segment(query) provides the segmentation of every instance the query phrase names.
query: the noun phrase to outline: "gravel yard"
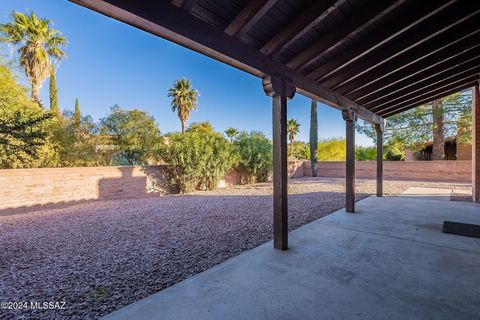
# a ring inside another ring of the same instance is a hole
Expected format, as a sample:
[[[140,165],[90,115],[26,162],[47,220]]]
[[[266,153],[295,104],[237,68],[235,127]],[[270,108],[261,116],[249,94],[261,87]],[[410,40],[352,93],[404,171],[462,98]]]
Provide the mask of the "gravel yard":
[[[207,269],[246,250],[270,240],[272,231],[272,201],[270,184],[259,184],[184,195],[83,203],[65,208],[49,209],[0,216],[0,301],[22,302],[27,301],[50,302],[65,301],[65,310],[34,310],[22,311],[0,310],[0,319],[95,319]],[[344,207],[344,183],[340,180],[325,180],[306,178],[291,181],[289,188],[290,230]],[[387,181],[384,188],[386,194],[399,194],[411,186],[449,188],[453,185],[446,183],[402,182]],[[375,180],[358,180],[356,185],[357,201],[375,192]]]

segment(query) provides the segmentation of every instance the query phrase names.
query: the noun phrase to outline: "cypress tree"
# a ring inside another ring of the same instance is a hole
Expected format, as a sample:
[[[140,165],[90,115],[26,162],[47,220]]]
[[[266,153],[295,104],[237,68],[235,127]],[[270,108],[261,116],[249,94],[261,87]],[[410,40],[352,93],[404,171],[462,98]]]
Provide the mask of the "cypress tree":
[[[310,133],[310,156],[312,172],[312,177],[317,177],[318,161],[318,130],[317,107],[317,102],[312,99],[311,104],[311,110]]]
[[[75,109],[73,117],[74,126],[77,128],[79,128],[81,123],[81,115],[79,103],[78,98],[76,98],[75,105]]]
[[[57,91],[56,77],[56,73],[54,68],[52,65],[50,73],[49,86],[50,107],[50,109],[51,113],[56,116],[59,114],[58,102],[58,98],[57,94],[58,90]]]

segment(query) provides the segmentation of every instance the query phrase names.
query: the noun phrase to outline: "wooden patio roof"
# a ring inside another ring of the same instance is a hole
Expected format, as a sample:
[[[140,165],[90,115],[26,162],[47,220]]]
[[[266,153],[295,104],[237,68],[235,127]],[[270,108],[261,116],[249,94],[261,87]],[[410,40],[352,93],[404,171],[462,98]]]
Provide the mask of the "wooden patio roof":
[[[373,123],[382,123],[384,118],[472,86],[480,77],[480,1],[472,0],[245,0],[174,0],[170,1],[152,0],[70,0],[81,5],[167,39],[260,77],[276,75],[288,80],[301,93],[339,109],[355,111],[359,117]]]

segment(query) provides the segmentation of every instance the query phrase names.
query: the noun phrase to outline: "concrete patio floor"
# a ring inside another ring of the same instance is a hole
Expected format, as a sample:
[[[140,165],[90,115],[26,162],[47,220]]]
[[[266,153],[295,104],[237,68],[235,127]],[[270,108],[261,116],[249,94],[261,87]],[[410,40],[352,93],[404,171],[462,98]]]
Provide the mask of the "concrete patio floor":
[[[480,239],[470,238],[441,233],[442,224],[445,219],[463,222],[480,224],[480,207],[472,203],[441,201],[424,198],[399,196],[382,198],[370,197],[357,203],[357,214],[348,214],[341,210],[313,222],[290,233],[290,249],[282,252],[273,249],[271,241],[253,249],[169,288],[107,315],[104,319],[455,319],[478,319],[480,312]]]

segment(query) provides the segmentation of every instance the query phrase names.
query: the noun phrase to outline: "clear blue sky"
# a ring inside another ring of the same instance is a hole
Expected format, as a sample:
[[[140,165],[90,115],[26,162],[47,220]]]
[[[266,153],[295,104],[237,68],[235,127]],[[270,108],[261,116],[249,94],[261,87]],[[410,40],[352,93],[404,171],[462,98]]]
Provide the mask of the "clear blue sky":
[[[70,42],[66,50],[68,56],[61,64],[57,77],[60,109],[73,109],[75,98],[78,97],[83,114],[90,114],[96,120],[106,115],[112,105],[117,104],[125,108],[138,108],[146,111],[154,116],[162,132],[180,131],[180,123],[176,115],[171,111],[167,91],[176,78],[185,77],[191,79],[193,85],[200,93],[198,111],[192,113],[190,122],[210,121],[215,129],[222,131],[231,126],[243,130],[261,130],[271,137],[271,100],[263,93],[260,79],[177,45],[64,0],[1,0],[0,11],[0,22],[6,22],[13,10],[25,12],[33,9],[40,17],[46,17],[54,21],[54,27],[64,33]],[[345,126],[339,111],[323,105],[319,103],[319,138],[344,137]],[[310,112],[310,100],[297,94],[289,104],[288,117],[297,119],[301,125],[298,140],[308,141]],[[42,88],[42,101],[48,106],[48,80]],[[368,145],[373,144],[367,137],[357,134],[357,144]]]

